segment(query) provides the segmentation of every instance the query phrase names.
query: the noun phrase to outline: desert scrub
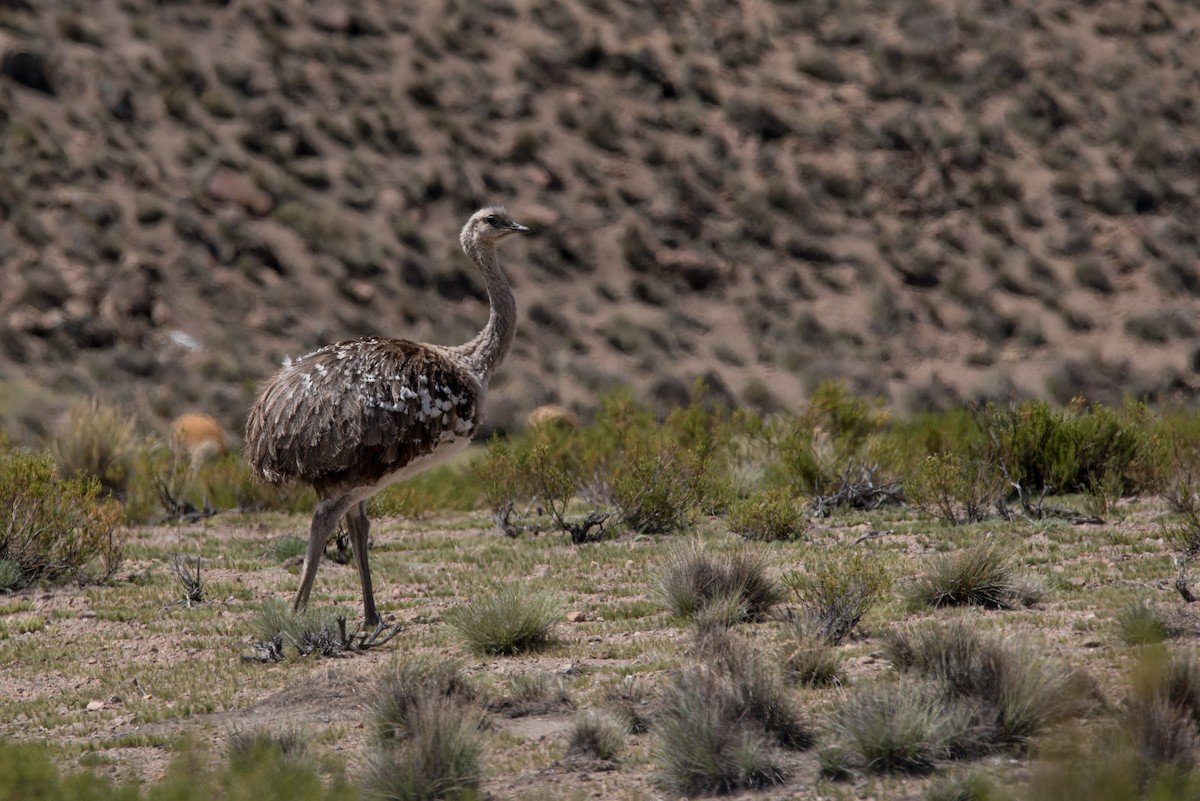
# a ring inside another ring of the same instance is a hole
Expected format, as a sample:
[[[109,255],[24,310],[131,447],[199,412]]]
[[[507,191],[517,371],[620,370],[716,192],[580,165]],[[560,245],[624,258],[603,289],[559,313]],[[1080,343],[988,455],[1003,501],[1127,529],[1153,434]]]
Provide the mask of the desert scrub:
[[[965,705],[949,704],[936,687],[918,682],[878,683],[858,685],[833,713],[833,732],[840,758],[835,772],[831,753],[822,759],[828,772],[849,773],[855,767],[871,772],[929,773],[967,744],[974,735],[971,709]]]
[[[976,605],[994,609],[1011,609],[1033,605],[1041,599],[1043,591],[1039,584],[1028,577],[1020,575],[1009,550],[994,542],[987,542],[929,558],[923,573],[910,581],[904,592],[913,606],[943,606]]]
[[[690,539],[671,549],[656,573],[656,588],[668,609],[675,615],[693,619],[704,614],[709,607],[722,611],[726,624],[762,619],[782,600],[783,594],[778,584],[768,574],[765,559],[743,549],[724,557],[711,557],[700,540]]]
[[[1039,649],[1025,643],[1000,641],[979,636],[962,620],[945,625],[934,625],[913,629],[892,629],[885,641],[884,652],[899,670],[919,675],[934,682],[943,692],[948,702],[964,703],[974,710],[975,740],[981,748],[1023,743],[1049,726],[1081,710],[1084,682],[1080,676],[1057,661],[1045,658]]]
[[[881,599],[891,586],[891,578],[879,560],[856,550],[838,557],[828,556],[817,559],[807,573],[792,572],[786,575],[782,582],[791,592],[800,606],[800,617],[806,627],[817,634],[828,643],[837,645],[846,639],[873,605]]]
[[[1200,746],[1200,665],[1193,656],[1184,653],[1172,655],[1164,649],[1156,649],[1147,654],[1135,669],[1129,693],[1124,705],[1122,721],[1143,764],[1150,768],[1192,771],[1197,765],[1197,750]]]
[[[438,699],[445,699],[465,706],[475,702],[476,693],[455,662],[430,656],[394,659],[375,679],[366,702],[370,724],[379,743],[402,741],[413,735],[415,725],[414,716],[419,705]]]
[[[519,584],[501,587],[448,611],[445,617],[448,624],[472,651],[483,654],[514,655],[538,649],[551,642],[554,624],[561,616],[559,604],[554,598],[544,592],[532,591]]]
[[[407,713],[407,731],[403,737],[377,748],[368,759],[366,785],[370,796],[391,801],[427,801],[431,799],[475,799],[483,773],[482,759],[484,748],[481,713],[477,710],[435,693],[428,693],[416,698]]]
[[[14,450],[0,454],[0,508],[8,510],[6,524],[0,531],[0,559],[16,565],[20,572],[22,584],[37,580],[73,580],[83,584],[104,582],[113,575],[122,561],[125,533],[119,525],[120,511],[116,504],[103,499],[100,481],[94,474],[65,479],[60,478],[54,459],[49,454],[32,454]]]
[[[926,456],[905,484],[905,500],[923,514],[957,525],[985,520],[991,505],[1002,498],[1005,488],[1001,472],[995,464],[976,455],[960,455],[953,452]]]
[[[589,711],[578,714],[569,733],[567,751],[569,755],[608,761],[615,761],[623,746],[628,729],[617,720],[605,714]]]
[[[768,541],[791,540],[798,539],[808,527],[808,519],[804,502],[797,497],[793,491],[782,487],[755,492],[746,498],[733,502],[729,509],[728,522],[731,530],[749,539]]]
[[[442,465],[387,488],[371,499],[371,516],[418,518],[424,517],[432,513],[470,511],[476,508],[480,499],[480,488],[472,471],[453,465]]]
[[[779,759],[765,732],[743,717],[739,703],[727,689],[725,679],[713,672],[697,669],[675,675],[663,691],[663,701],[654,731],[653,758],[658,768],[661,782],[674,792],[690,795],[711,794],[766,787],[781,783],[785,777]]]
[[[787,675],[799,684],[811,687],[823,687],[840,683],[844,675],[842,654],[820,630],[812,617],[802,614],[790,622],[782,638],[782,663]]]
[[[98,398],[72,403],[65,423],[51,440],[49,449],[64,476],[73,477],[94,476],[109,490],[123,493],[129,475],[130,463],[136,451],[134,419],[103,403]]]

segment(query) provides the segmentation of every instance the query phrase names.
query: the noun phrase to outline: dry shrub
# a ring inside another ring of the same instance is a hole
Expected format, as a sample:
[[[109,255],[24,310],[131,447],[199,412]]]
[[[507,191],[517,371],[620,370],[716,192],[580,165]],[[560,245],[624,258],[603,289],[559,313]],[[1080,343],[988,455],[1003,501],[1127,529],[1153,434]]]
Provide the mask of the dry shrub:
[[[986,542],[978,545],[934,557],[928,562],[926,571],[908,584],[907,593],[911,603],[936,607],[964,605],[976,605],[994,609],[1009,609],[1030,606],[1042,598],[1042,591],[1040,587],[1018,573],[1010,552],[995,542]]]
[[[765,560],[744,550],[722,558],[710,557],[701,541],[692,539],[672,549],[657,574],[657,590],[672,613],[710,623],[717,622],[710,617],[714,612],[704,612],[711,606],[716,612],[716,618],[731,623],[762,619],[782,598],[782,590],[768,575]]]
[[[123,414],[115,408],[102,403],[97,397],[71,404],[65,424],[50,442],[50,451],[63,474],[72,477],[94,476],[108,489],[115,492],[124,492],[129,475],[130,464],[136,450],[134,418]]]

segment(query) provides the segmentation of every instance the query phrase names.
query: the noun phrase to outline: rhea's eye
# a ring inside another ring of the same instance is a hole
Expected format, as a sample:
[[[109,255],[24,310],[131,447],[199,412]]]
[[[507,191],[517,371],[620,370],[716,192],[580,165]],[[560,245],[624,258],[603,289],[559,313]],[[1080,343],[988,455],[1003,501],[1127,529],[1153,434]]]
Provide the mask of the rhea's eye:
[[[486,217],[486,221],[491,225],[495,225],[497,221],[496,215],[490,215]]]

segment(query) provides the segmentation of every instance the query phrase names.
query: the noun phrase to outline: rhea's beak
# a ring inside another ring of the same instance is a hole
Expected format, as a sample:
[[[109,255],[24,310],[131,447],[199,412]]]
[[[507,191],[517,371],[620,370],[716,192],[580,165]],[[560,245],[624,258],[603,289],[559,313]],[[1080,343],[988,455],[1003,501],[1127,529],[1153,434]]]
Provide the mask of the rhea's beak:
[[[530,229],[520,224],[514,222],[510,224],[510,230],[514,232],[526,232]]]

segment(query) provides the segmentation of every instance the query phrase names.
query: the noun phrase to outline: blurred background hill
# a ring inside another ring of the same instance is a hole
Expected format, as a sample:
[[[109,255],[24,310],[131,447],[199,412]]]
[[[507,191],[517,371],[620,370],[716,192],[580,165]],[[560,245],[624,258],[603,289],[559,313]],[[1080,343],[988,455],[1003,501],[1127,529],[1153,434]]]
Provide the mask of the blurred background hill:
[[[238,432],[256,387],[282,360],[335,340],[375,333],[448,343],[467,340],[487,319],[482,286],[459,249],[457,231],[482,203],[504,202],[535,234],[503,249],[522,314],[515,349],[493,383],[492,424],[509,427],[540,403],[561,403],[585,413],[605,389],[624,383],[661,407],[685,400],[697,377],[728,402],[767,409],[792,407],[828,378],[908,412],[1009,396],[1116,401],[1127,395],[1193,404],[1200,381],[1200,5],[1182,0],[812,0],[807,2],[578,0],[0,0],[0,417],[17,438],[42,435],[72,399],[95,394],[152,422],[201,409]]]

